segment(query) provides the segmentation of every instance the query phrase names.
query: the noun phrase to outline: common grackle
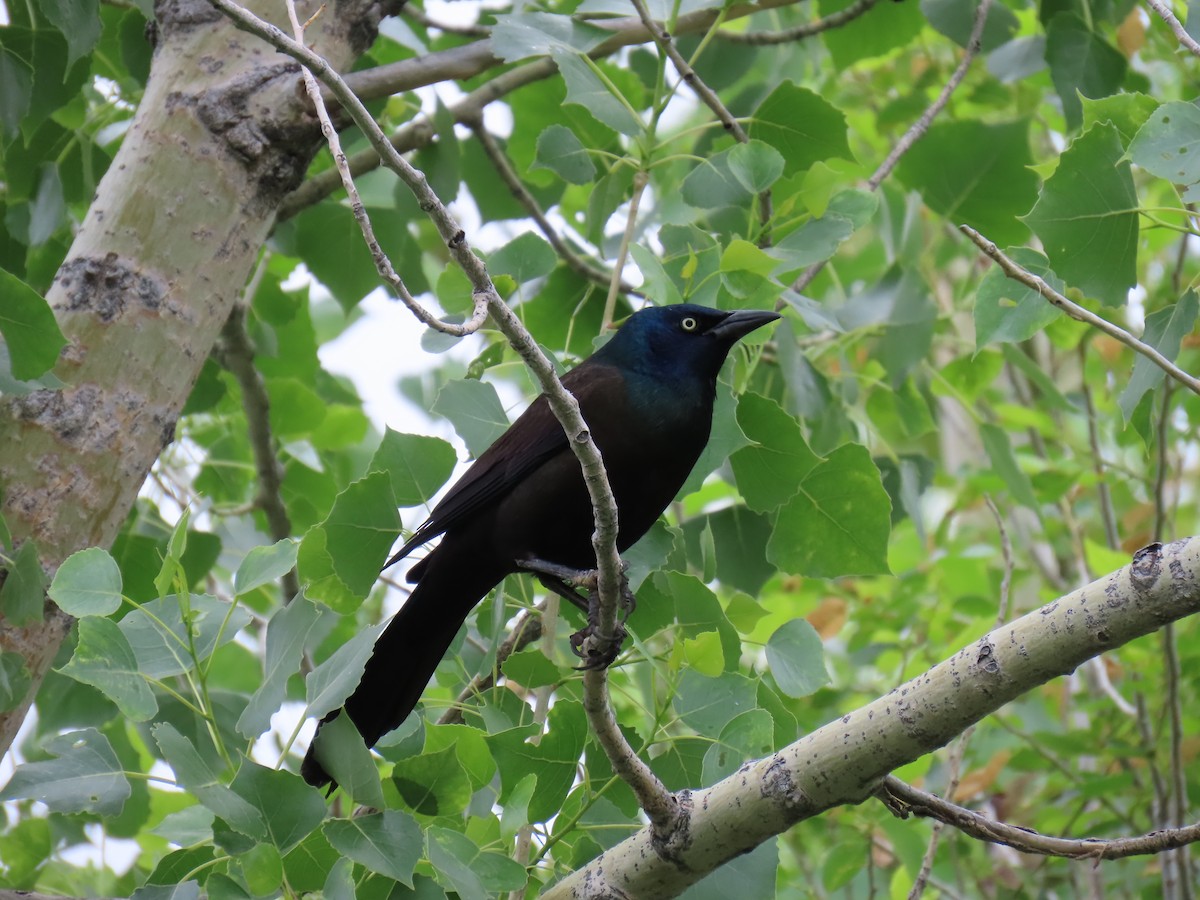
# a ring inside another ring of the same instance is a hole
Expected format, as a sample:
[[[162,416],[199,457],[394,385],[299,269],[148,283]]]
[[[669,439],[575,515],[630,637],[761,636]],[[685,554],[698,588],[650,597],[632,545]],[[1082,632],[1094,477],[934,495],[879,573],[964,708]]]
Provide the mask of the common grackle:
[[[496,442],[482,454],[432,511],[429,518],[388,562],[386,568],[432,538],[443,535],[439,545],[410,569],[407,578],[417,586],[378,639],[361,681],[343,707],[369,747],[407,718],[470,610],[507,575],[524,569],[518,561],[536,559],[577,570],[594,567],[592,508],[578,462],[544,396],[539,396]],[[687,303],[643,309],[630,317],[608,343],[563,377],[563,383],[575,396],[603,459],[619,512],[618,550],[623,551],[640,538],[675,497],[709,440],[717,374],[736,340],[779,316],[758,310],[719,311]],[[320,724],[300,770],[306,781],[319,787],[332,780],[317,758]]]

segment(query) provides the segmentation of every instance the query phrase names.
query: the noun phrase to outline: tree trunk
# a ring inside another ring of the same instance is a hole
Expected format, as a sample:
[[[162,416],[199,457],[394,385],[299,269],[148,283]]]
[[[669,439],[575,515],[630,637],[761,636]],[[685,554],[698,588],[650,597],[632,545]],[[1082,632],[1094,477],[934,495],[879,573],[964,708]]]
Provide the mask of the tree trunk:
[[[156,7],[157,45],[144,97],[47,297],[68,340],[54,371],[66,387],[0,400],[0,483],[3,487],[3,513],[17,543],[34,539],[47,576],[73,551],[112,543],[156,457],[173,436],[176,419],[272,225],[279,201],[300,182],[321,138],[304,96],[298,66],[255,37],[239,31],[203,0],[161,0]],[[17,626],[0,618],[0,651],[21,653],[33,678],[24,703],[0,715],[0,754],[7,751],[72,620],[47,599],[42,621]],[[311,25],[305,40],[339,69],[345,67],[372,42],[379,19],[399,6],[399,0],[341,0],[330,5]],[[285,27],[281,2],[247,3],[259,15]],[[302,19],[317,11],[318,2],[298,2]]]

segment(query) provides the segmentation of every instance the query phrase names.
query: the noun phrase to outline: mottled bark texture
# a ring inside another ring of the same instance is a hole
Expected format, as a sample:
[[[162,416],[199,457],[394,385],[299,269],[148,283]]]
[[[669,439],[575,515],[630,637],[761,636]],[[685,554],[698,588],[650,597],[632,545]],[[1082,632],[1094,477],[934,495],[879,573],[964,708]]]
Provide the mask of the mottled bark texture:
[[[18,543],[33,538],[48,576],[70,553],[85,547],[111,545],[157,455],[172,439],[177,416],[254,263],[282,197],[297,186],[320,143],[319,129],[304,97],[298,66],[253,36],[237,30],[204,0],[159,0],[153,63],[143,101],[47,296],[68,341],[54,371],[66,387],[0,400],[0,486],[3,490],[3,513]],[[372,41],[380,18],[398,9],[399,0],[337,0],[310,27],[306,40],[337,68],[346,68]],[[0,618],[0,651],[22,653],[35,682],[29,698],[17,708],[0,715],[0,753],[6,752],[72,620],[47,601],[41,623],[17,628]],[[282,3],[260,0],[247,4],[259,15],[286,27]],[[301,16],[315,13],[319,2],[300,0]]]
[[[1135,554],[1130,565],[995,630],[885,696],[821,728],[768,757],[751,762],[710,788],[676,794],[681,813],[674,831],[660,836],[649,825],[547,889],[542,900],[621,900],[675,897],[723,864],[802,821],[836,806],[861,802],[872,795],[889,772],[943,746],[974,723],[1033,688],[1070,672],[1090,658],[1200,611],[1200,536],[1165,544],[1153,544]]]

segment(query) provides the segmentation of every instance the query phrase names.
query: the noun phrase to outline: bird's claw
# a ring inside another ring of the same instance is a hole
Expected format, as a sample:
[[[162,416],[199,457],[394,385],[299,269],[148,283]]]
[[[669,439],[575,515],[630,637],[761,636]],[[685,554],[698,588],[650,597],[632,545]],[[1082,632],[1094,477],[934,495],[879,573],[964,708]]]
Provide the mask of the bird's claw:
[[[575,667],[577,671],[599,670],[609,667],[619,656],[623,642],[628,633],[622,622],[616,622],[614,632],[610,639],[604,640],[599,633],[597,625],[590,623],[570,636],[571,649],[583,662],[582,666]]]

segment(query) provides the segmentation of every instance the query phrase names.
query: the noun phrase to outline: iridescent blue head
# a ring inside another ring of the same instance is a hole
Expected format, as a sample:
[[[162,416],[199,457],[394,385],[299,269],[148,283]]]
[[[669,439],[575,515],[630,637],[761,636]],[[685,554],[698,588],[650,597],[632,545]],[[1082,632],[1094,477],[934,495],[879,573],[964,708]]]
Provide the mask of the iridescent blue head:
[[[717,310],[693,304],[678,304],[641,309],[626,320],[613,338],[593,356],[597,361],[653,376],[667,382],[683,378],[700,378],[713,382],[733,345],[746,334],[781,317],[773,312],[758,310]]]

